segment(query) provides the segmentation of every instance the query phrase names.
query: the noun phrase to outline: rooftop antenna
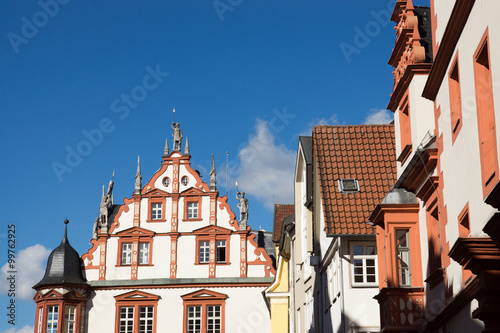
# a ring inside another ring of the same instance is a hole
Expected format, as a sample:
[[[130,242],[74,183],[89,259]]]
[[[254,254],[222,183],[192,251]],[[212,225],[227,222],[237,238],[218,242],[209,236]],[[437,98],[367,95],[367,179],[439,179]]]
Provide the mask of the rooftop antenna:
[[[230,152],[226,151],[226,196],[228,199],[228,180],[229,182],[228,173],[228,155],[229,153]]]

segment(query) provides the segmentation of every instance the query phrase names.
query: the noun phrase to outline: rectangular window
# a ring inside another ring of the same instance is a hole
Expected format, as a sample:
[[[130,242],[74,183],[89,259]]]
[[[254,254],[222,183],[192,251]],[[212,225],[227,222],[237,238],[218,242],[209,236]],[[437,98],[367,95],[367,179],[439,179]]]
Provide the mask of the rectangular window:
[[[119,331],[119,333],[133,333],[134,315],[134,307],[120,307]]]
[[[149,263],[149,243],[139,243],[139,261],[138,259],[139,265],[148,265]]]
[[[410,258],[409,235],[409,229],[401,229],[396,231],[396,237],[397,259],[398,281],[400,287],[411,287],[411,271]]]
[[[377,286],[378,281],[376,244],[372,241],[367,243],[351,243],[351,252],[352,274],[352,286]]]
[[[216,241],[216,262],[219,263],[225,263],[226,261],[226,242],[225,240],[223,241]]]
[[[400,130],[399,128],[400,136],[400,141],[401,151],[397,159],[403,165],[407,159],[410,155],[412,150],[411,127],[409,101],[408,92],[403,99],[399,107],[399,113],[398,111]]]
[[[457,135],[462,125],[462,113],[461,98],[460,81],[459,74],[458,57],[458,53],[454,60],[449,73],[449,84],[450,106],[451,127],[452,133],[452,141],[454,142]]]
[[[187,320],[187,333],[200,333],[201,331],[201,306],[190,306],[188,307]]]
[[[132,243],[123,243],[122,246],[121,265],[131,265],[132,261]]]
[[[199,263],[208,263],[209,261],[209,241],[200,241],[199,244]]]
[[[58,314],[59,314],[58,310],[58,306],[50,306],[48,307],[47,320],[47,333],[57,333],[58,327]]]
[[[65,306],[64,323],[63,329],[63,333],[74,333],[75,331],[75,319],[76,307],[74,306]]]
[[[162,218],[162,203],[152,203],[151,206],[151,219],[154,220],[161,220]]]
[[[37,329],[38,332],[36,333],[42,333],[43,317],[43,308],[41,308],[43,307],[39,308],[38,327],[38,331]]]
[[[488,195],[499,180],[499,171],[497,149],[497,144],[493,95],[492,77],[490,63],[488,31],[486,31],[479,46],[474,55],[474,73],[475,93],[477,112],[480,155],[483,197]]]
[[[216,306],[208,306],[207,309],[207,333],[220,333],[221,331],[221,306],[220,306],[214,305]]]
[[[198,202],[188,202],[187,205],[187,218],[190,219],[198,219]]]
[[[140,307],[139,312],[139,333],[153,333],[153,307],[151,306],[146,306],[144,307]]]
[[[306,326],[306,332],[313,332],[314,330],[313,324],[314,312],[314,308],[313,297],[312,288],[309,288],[306,292],[305,317],[306,316],[305,320]]]

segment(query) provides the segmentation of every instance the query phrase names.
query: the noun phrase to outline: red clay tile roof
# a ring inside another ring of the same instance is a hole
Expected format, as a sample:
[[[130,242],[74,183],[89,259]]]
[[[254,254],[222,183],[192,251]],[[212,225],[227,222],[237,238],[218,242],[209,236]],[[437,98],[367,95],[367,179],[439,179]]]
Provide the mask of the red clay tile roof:
[[[282,226],[283,219],[294,213],[294,204],[275,204],[274,211],[274,233],[273,242],[278,243],[280,239],[280,237]]]
[[[396,181],[396,167],[394,125],[360,125],[358,126],[315,126],[313,130],[313,149],[317,164],[318,173],[327,234],[372,234],[375,229],[366,223],[371,212],[390,190]],[[338,186],[338,179],[354,178],[358,180],[360,191],[356,193],[340,193]]]

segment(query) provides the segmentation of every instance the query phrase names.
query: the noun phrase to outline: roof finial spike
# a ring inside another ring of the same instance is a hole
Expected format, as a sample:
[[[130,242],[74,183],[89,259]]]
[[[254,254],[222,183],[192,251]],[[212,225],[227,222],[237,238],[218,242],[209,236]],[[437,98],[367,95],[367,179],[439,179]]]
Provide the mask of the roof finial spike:
[[[186,138],[186,142],[185,147],[184,155],[189,155],[190,153],[189,145],[188,140],[188,138]]]
[[[136,179],[135,184],[135,189],[134,194],[140,194],[142,186],[141,182],[142,178],[140,164],[140,156],[138,156],[137,168],[137,172],[135,178]]]
[[[212,165],[210,175],[210,190],[212,191],[216,191],[216,173],[214,160],[214,156],[212,153]]]
[[[67,240],[67,226],[69,222],[69,221],[66,216],[66,219],[64,221],[65,225],[65,229],[64,236],[62,242],[66,242]]]
[[[168,139],[167,137],[165,141],[164,156],[167,156],[169,153],[168,143]]]

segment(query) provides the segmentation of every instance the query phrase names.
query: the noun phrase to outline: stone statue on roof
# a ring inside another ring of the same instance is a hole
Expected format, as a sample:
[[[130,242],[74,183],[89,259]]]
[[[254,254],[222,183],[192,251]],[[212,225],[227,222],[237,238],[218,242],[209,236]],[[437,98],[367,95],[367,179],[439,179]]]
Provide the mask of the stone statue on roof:
[[[240,210],[240,222],[239,220],[240,226],[240,230],[245,230],[246,228],[247,223],[248,219],[248,200],[245,196],[245,192],[239,192],[238,190],[236,197],[239,202],[237,206]]]
[[[112,179],[108,186],[108,190],[106,195],[104,195],[104,185],[103,188],[103,193],[99,211],[100,219],[100,228],[102,232],[106,233],[107,231],[108,225],[109,211],[113,204],[113,196],[112,192],[114,183]],[[113,175],[114,177],[114,173],[113,171]]]
[[[181,150],[182,132],[180,128],[180,124],[174,121],[171,126],[173,130],[173,151],[179,151]]]

